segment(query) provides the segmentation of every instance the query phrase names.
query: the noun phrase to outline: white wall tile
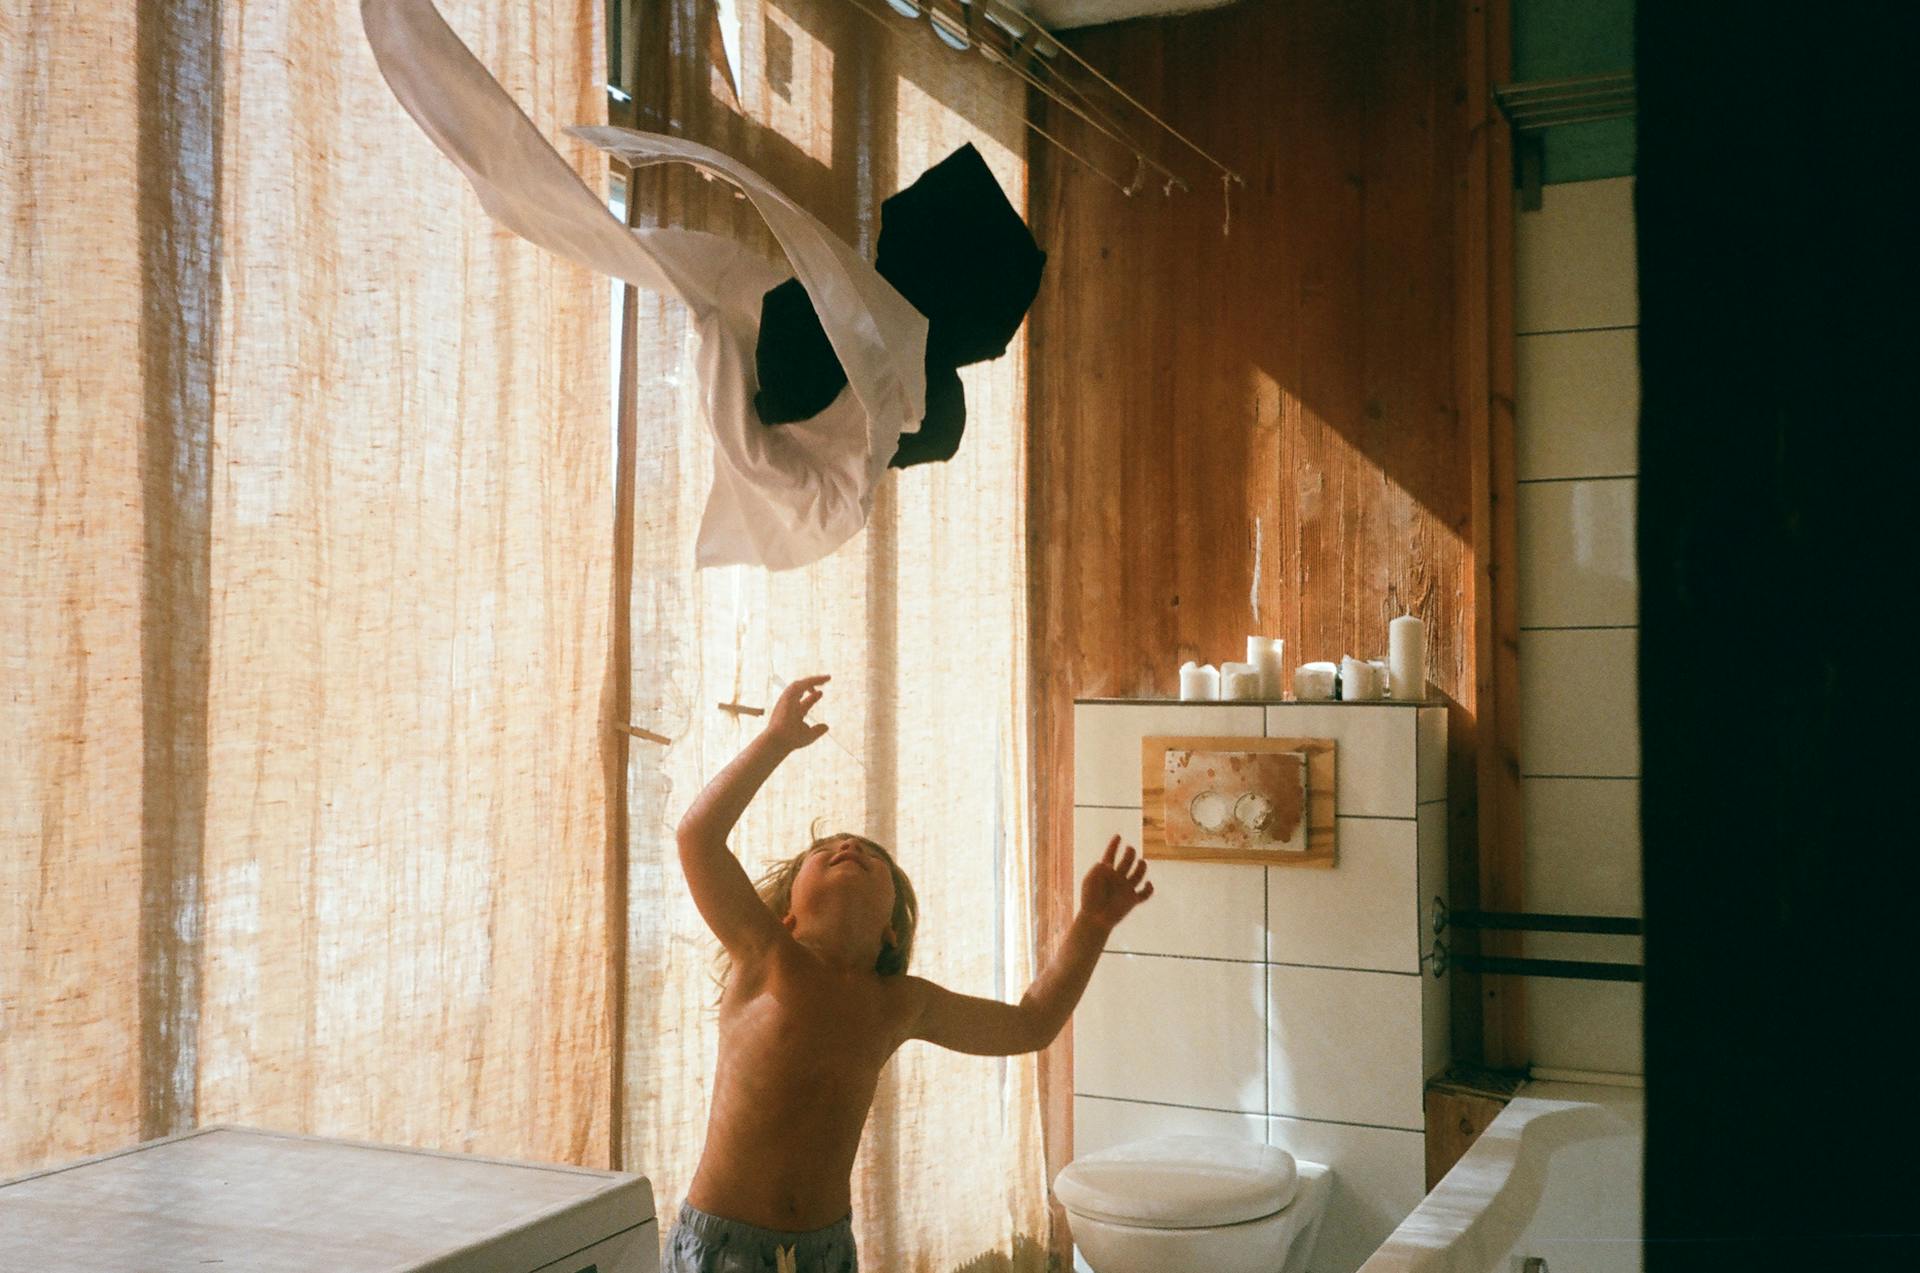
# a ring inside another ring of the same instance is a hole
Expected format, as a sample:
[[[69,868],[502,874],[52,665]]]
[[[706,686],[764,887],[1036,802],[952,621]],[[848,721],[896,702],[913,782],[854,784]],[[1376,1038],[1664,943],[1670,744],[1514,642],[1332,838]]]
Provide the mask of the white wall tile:
[[[1522,480],[1634,475],[1637,471],[1637,431],[1640,397],[1637,351],[1637,327],[1608,330],[1557,332],[1521,336],[1517,338],[1516,435],[1517,476]]]
[[[1337,865],[1332,869],[1267,867],[1267,959],[1283,963],[1405,972],[1418,972],[1420,891],[1417,876],[1416,823],[1401,820],[1337,818]]]
[[[1515,223],[1516,275],[1516,331],[1522,333],[1635,325],[1639,321],[1631,177],[1554,185],[1545,188],[1543,209],[1517,215]]]
[[[1418,709],[1417,736],[1417,799],[1421,803],[1447,799],[1448,757],[1448,711],[1443,707]]]
[[[1329,738],[1335,740],[1336,816],[1413,818],[1417,801],[1416,739],[1419,710],[1405,706],[1311,703],[1274,705],[1266,708],[1266,734],[1271,737]]]
[[[1111,954],[1102,957],[1074,1018],[1073,1050],[1076,1094],[1197,1106],[1251,1113],[1265,1113],[1264,969],[1262,965],[1141,955]]]
[[[1272,1113],[1418,1130],[1424,1126],[1423,1091],[1422,985],[1418,975],[1342,971],[1274,965],[1269,968],[1269,1106]]]
[[[1151,735],[1260,736],[1264,730],[1261,707],[1236,704],[1183,704],[1171,702],[1151,704],[1117,703],[1079,703],[1075,705],[1075,804],[1139,807],[1142,771],[1141,738]]]
[[[1520,484],[1516,509],[1519,561],[1519,619],[1522,626],[1632,625],[1638,622],[1635,503],[1637,482],[1633,478]]]
[[[1631,1074],[1644,1073],[1642,1018],[1642,986],[1634,983],[1538,979],[1529,982],[1527,1012],[1533,1066]],[[1624,945],[1608,952],[1608,959],[1620,959]],[[1538,948],[1530,941],[1528,947],[1530,955]],[[1554,953],[1565,958],[1563,949]]]
[[[1113,931],[1107,950],[1259,961],[1264,957],[1265,926],[1263,865],[1153,860],[1147,876],[1154,887],[1153,897],[1136,909]],[[1077,882],[1101,855],[1113,834],[1138,848],[1142,819],[1139,809],[1075,808],[1075,877]]]
[[[1526,834],[1523,888],[1529,910],[1559,913],[1634,915],[1641,914],[1640,780],[1529,778],[1522,781]]]
[[[1562,979],[1536,979],[1529,983],[1527,1012],[1531,1062],[1536,1066],[1633,1074],[1642,1073],[1642,993],[1638,984]],[[1522,938],[1522,953],[1529,958],[1620,963],[1645,963],[1641,938],[1593,934],[1529,933]],[[1543,909],[1529,896],[1529,909]]]
[[[1263,1115],[1239,1114],[1091,1097],[1076,1096],[1074,1103],[1074,1156],[1083,1157],[1133,1140],[1170,1135],[1202,1135],[1264,1143],[1267,1121]]]
[[[1531,775],[1638,776],[1640,764],[1636,629],[1522,632],[1520,636],[1521,772]]]
[[[1268,1143],[1287,1149],[1296,1159],[1328,1165],[1332,1170],[1333,1190],[1309,1266],[1311,1273],[1353,1273],[1419,1204],[1425,1194],[1425,1141],[1422,1133],[1273,1117],[1268,1119]]]
[[[1431,957],[1437,936],[1434,930],[1437,902],[1449,898],[1448,873],[1447,805],[1442,804],[1422,804],[1418,821],[1418,844],[1420,915],[1418,942],[1422,956],[1422,1074],[1429,1078],[1445,1069],[1451,1060],[1451,1018],[1447,975],[1434,977]]]

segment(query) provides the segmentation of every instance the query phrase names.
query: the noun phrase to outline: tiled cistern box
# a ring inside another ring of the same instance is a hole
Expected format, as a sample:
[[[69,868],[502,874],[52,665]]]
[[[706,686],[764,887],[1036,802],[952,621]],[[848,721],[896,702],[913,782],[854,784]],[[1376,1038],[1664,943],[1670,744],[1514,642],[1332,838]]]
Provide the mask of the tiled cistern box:
[[[1433,972],[1433,908],[1446,891],[1446,709],[1439,706],[1381,703],[1200,703],[1086,699],[1075,708],[1075,849],[1077,873],[1084,872],[1115,833],[1137,846],[1141,832],[1141,739],[1151,735],[1334,739],[1337,864],[1332,868],[1154,860],[1155,897],[1118,927],[1074,1021],[1075,1153],[1083,1155],[1138,1136],[1192,1132],[1264,1141],[1334,1168],[1335,1190],[1312,1263],[1313,1273],[1346,1273],[1359,1265],[1425,1194],[1423,1086],[1448,1061],[1447,981]]]

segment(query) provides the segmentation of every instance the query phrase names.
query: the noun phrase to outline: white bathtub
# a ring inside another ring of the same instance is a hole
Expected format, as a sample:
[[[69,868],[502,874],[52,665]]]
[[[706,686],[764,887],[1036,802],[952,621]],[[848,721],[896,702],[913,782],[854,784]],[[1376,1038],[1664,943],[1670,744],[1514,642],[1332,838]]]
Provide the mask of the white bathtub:
[[[1598,1273],[1637,1273],[1641,1270],[1643,1094],[1639,1089],[1559,1082],[1535,1082],[1525,1087],[1416,1209],[1362,1267],[1360,1273]],[[1529,1256],[1545,1260],[1545,1265],[1527,1266]]]

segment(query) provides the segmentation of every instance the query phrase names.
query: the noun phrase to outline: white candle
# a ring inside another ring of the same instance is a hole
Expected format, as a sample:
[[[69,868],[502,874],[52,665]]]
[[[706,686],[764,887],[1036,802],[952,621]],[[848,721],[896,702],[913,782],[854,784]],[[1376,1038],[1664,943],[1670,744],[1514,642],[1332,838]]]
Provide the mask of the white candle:
[[[1284,695],[1284,643],[1283,639],[1255,636],[1248,636],[1247,641],[1247,662],[1259,670],[1260,678],[1260,698],[1279,701]]]
[[[1180,668],[1180,700],[1185,701],[1211,701],[1219,698],[1219,673],[1212,665],[1199,665],[1190,660]]]
[[[1338,670],[1335,664],[1328,662],[1309,662],[1296,669],[1293,682],[1295,699],[1303,701],[1324,701],[1333,699],[1335,679]]]
[[[1427,697],[1424,637],[1424,624],[1417,617],[1405,615],[1391,621],[1389,628],[1389,684],[1391,697],[1403,701],[1422,701]]]
[[[1253,701],[1262,698],[1262,682],[1260,669],[1251,663],[1226,663],[1220,667],[1220,689],[1219,696],[1222,700]]]
[[[1342,701],[1371,701],[1381,699],[1383,686],[1379,670],[1369,662],[1349,657],[1342,658],[1340,666],[1341,696]]]

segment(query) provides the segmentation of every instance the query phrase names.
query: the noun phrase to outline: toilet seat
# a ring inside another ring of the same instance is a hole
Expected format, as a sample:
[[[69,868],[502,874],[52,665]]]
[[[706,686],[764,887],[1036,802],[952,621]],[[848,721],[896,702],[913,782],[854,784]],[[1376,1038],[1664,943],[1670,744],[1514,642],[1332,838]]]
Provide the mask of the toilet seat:
[[[1074,1160],[1055,1180],[1055,1193],[1068,1211],[1106,1222],[1143,1228],[1187,1229],[1239,1224],[1277,1214],[1291,1203],[1300,1185],[1294,1157],[1278,1147],[1208,1136],[1170,1136],[1132,1142]]]

